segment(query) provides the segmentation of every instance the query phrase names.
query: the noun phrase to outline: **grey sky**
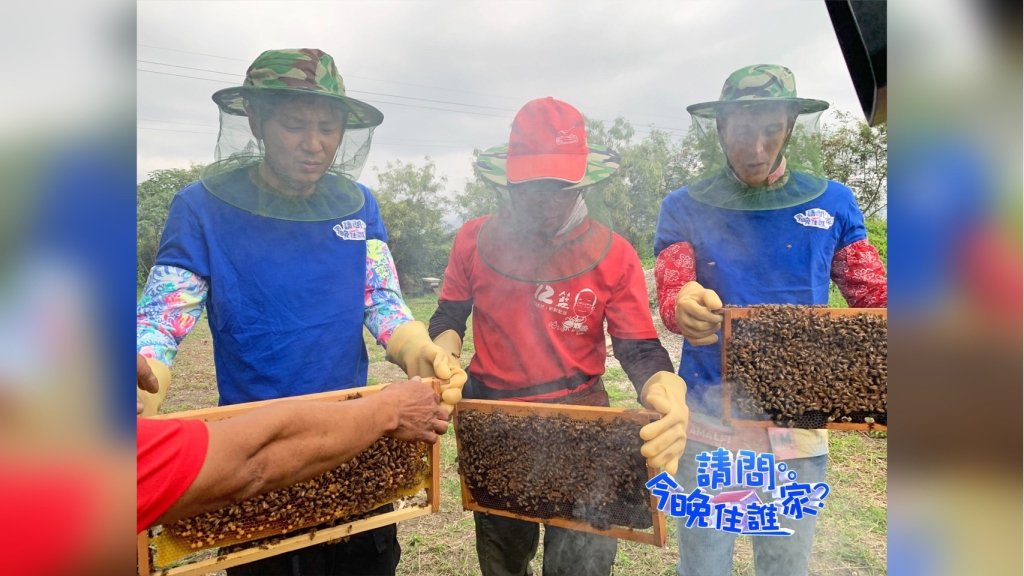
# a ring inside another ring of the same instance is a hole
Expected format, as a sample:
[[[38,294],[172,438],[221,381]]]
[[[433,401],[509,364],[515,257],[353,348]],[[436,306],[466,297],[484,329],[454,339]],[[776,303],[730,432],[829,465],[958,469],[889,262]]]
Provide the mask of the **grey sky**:
[[[214,90],[241,83],[247,65],[265,48],[316,47],[334,55],[350,96],[366,100],[384,111],[386,121],[376,130],[372,150],[361,180],[375,185],[374,170],[395,159],[420,163],[429,155],[448,179],[448,190],[460,190],[471,175],[472,149],[504,142],[515,111],[529,99],[550,95],[573,104],[588,116],[610,121],[619,115],[630,121],[642,137],[652,124],[680,137],[690,124],[685,105],[716,98],[727,73],[750,63],[779,63],[794,70],[800,95],[828,100],[834,108],[862,116],[854,90],[822,0],[527,1],[351,1],[337,2],[141,2],[138,6],[138,180],[144,180],[149,171],[212,161],[219,116],[210,96]]]

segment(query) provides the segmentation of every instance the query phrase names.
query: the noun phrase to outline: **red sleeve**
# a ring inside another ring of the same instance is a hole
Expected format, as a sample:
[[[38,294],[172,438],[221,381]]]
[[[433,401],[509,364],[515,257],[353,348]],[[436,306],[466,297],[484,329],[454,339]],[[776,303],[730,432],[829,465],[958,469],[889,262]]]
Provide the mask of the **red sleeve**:
[[[464,301],[472,299],[472,289],[470,285],[469,270],[472,254],[476,249],[476,236],[485,217],[466,222],[455,236],[447,265],[445,271],[439,300]]]
[[[676,318],[676,299],[682,286],[688,282],[696,280],[695,263],[695,253],[691,244],[687,242],[677,242],[664,249],[657,257],[655,267],[655,278],[657,289],[659,311],[664,325],[673,332],[679,333]]]
[[[137,418],[137,533],[149,527],[180,498],[198,475],[206,456],[208,445],[208,431],[205,423],[199,420],[165,420]]]
[[[608,334],[620,339],[654,339],[658,337],[650,311],[650,305],[642,265],[634,249],[622,238],[616,235],[614,241],[613,251],[608,257],[612,262],[619,261],[620,265],[613,268],[623,271],[614,287],[605,312],[608,323]]]
[[[832,262],[831,277],[851,308],[881,308],[887,306],[887,281],[886,272],[876,249],[865,239],[853,242],[835,253]]]

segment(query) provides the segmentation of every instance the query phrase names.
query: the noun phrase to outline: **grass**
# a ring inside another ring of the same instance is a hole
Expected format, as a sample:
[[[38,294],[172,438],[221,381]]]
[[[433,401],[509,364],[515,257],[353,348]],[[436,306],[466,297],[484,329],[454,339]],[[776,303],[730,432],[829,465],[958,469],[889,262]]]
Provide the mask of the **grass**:
[[[887,519],[886,495],[887,463],[885,445],[877,446],[871,445],[882,441],[860,433],[848,433],[840,435],[833,433],[830,445],[830,467],[825,478],[832,488],[825,508],[831,512],[830,518],[840,517],[844,519],[843,530],[826,530],[823,537],[819,536],[835,555],[838,561],[863,567],[867,574],[885,574]],[[820,523],[827,523],[824,516]]]
[[[887,442],[885,433],[831,432],[828,477],[831,491],[819,519],[811,561],[811,575],[872,576],[886,574],[886,507]],[[476,558],[473,520],[470,512],[462,510],[454,434],[449,433],[441,439],[442,501],[439,513],[401,523],[399,529],[402,557],[398,573],[407,576],[474,576],[480,573]],[[217,405],[217,397],[212,358],[212,341],[205,317],[184,342],[172,368],[173,386],[161,412],[170,412]],[[613,570],[614,575],[671,576],[678,557],[675,520],[668,521],[668,545],[664,548],[621,541]],[[604,379],[613,406],[637,408],[635,391],[623,370],[613,363],[607,369]],[[752,545],[749,539],[742,537],[737,540],[733,568],[734,576],[754,576]],[[379,373],[385,382],[394,379],[398,369],[383,362],[383,351],[366,332],[372,374]],[[436,297],[430,295],[407,300],[415,317],[427,323],[436,306]],[[467,363],[472,353],[472,332],[469,328],[464,346],[463,361]],[[543,551],[543,546],[532,564],[535,573],[540,574]]]
[[[437,306],[437,298],[434,294],[407,298],[406,301],[415,319],[429,326],[430,319]],[[370,364],[385,362],[385,350],[377,344],[374,338],[368,330],[364,328],[363,332],[364,342],[368,351],[369,360]],[[467,321],[467,326],[463,346],[463,359],[468,360],[474,352],[472,333],[472,316]],[[377,377],[371,372],[368,383],[372,385],[379,383]]]

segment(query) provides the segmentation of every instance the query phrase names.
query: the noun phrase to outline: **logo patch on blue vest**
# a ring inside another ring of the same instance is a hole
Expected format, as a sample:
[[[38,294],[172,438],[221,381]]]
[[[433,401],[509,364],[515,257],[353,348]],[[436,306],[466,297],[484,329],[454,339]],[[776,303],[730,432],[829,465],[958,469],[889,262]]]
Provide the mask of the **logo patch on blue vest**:
[[[344,240],[366,240],[366,225],[364,221],[358,220],[346,220],[336,225],[332,228],[338,237]]]
[[[828,230],[833,225],[835,218],[824,210],[817,208],[812,208],[802,213],[796,214],[794,217],[797,222],[803,226],[814,227]]]

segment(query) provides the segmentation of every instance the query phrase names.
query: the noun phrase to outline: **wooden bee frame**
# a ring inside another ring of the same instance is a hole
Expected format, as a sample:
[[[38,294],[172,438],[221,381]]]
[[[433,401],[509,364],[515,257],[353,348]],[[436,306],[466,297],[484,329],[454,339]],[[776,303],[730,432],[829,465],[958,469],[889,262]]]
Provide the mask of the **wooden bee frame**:
[[[150,556],[150,529],[144,530],[137,537],[138,576],[196,576],[248,563],[314,545],[330,542],[358,533],[437,512],[440,506],[440,443],[434,443],[427,452],[430,471],[426,494],[426,503],[320,529],[306,529],[272,544],[261,544],[257,541],[251,545],[244,544],[236,551],[211,558],[189,562],[170,568],[157,569],[152,566]],[[312,401],[342,401],[379,392],[384,385],[371,386],[292,397],[202,409],[160,415],[155,418],[196,419],[212,421],[230,418],[257,408],[283,401],[307,400]],[[424,378],[438,392],[441,381],[431,378]]]
[[[781,426],[773,420],[755,420],[732,417],[733,385],[728,373],[727,353],[733,334],[732,323],[736,320],[750,317],[757,312],[758,308],[723,308],[724,317],[722,329],[721,363],[722,385],[722,408],[723,422],[734,427],[764,428]],[[805,307],[800,310],[810,314],[833,317],[857,316],[862,314],[880,316],[887,319],[887,308],[843,308]],[[826,422],[823,428],[835,430],[878,431],[887,431],[887,424],[860,422]]]
[[[459,418],[466,411],[476,411],[487,413],[502,413],[512,416],[533,416],[548,417],[565,416],[573,420],[591,421],[601,420],[610,422],[618,418],[644,425],[658,419],[660,415],[653,411],[572,405],[482,400],[463,400],[456,405],[453,420],[455,426],[457,443],[461,454],[462,438],[459,434]],[[620,526],[613,526],[607,529],[598,528],[586,522],[561,517],[543,518],[519,514],[504,509],[485,506],[474,498],[467,483],[467,479],[460,469],[460,479],[463,509],[555,526],[663,547],[666,543],[667,532],[664,514],[657,507],[658,499],[653,495],[649,495],[648,506],[652,524],[651,528],[643,530]],[[657,475],[660,471],[647,466],[646,473],[648,479]]]

